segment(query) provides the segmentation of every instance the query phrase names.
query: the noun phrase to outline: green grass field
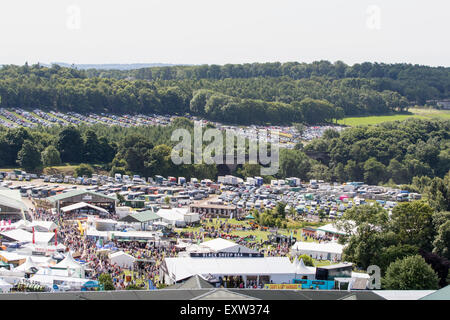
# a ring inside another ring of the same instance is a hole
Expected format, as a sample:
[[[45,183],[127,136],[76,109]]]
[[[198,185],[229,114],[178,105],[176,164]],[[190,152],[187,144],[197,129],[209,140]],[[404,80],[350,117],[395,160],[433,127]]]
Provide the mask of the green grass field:
[[[257,230],[234,230],[229,233],[233,235],[245,238],[246,237],[252,235],[256,237],[255,242],[265,241],[268,239],[268,235],[273,234],[269,231]],[[200,227],[189,227],[187,228],[175,228],[174,231],[179,233],[182,232],[200,232]],[[227,222],[233,225],[237,225],[250,226],[248,220],[243,221],[239,221],[234,219],[232,219]],[[202,225],[206,227],[218,226],[217,221],[219,220],[224,223],[225,219],[213,219],[213,223],[207,222]],[[291,235],[291,231],[286,229],[282,229],[278,229],[278,234],[289,236]],[[300,240],[301,231],[299,223],[299,227],[297,230],[298,233],[293,235],[295,237]],[[310,225],[318,226],[326,224],[326,222],[318,224],[312,224]],[[314,241],[310,238],[308,238],[307,241]],[[209,240],[207,237],[205,240]]]
[[[385,122],[400,121],[405,120],[409,118],[428,119],[450,119],[450,110],[442,110],[423,108],[412,108],[408,110],[410,114],[401,114],[381,116],[352,117],[345,118],[338,121],[339,124],[344,125],[352,126],[365,125],[373,125]]]

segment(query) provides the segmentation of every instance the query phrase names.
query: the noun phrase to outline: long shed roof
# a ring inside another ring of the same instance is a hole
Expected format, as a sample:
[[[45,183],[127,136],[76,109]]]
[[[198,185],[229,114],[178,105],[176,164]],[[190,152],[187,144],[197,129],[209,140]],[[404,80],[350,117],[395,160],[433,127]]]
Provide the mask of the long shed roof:
[[[136,222],[143,223],[156,220],[161,220],[162,218],[158,215],[150,210],[146,210],[146,211],[139,212],[130,214],[122,218],[120,221],[131,222]]]
[[[53,203],[59,201],[63,200],[80,195],[88,194],[89,195],[93,195],[111,200],[118,200],[114,197],[110,196],[99,193],[98,193],[83,189],[79,189],[71,191],[64,193],[59,194],[46,198],[47,200],[48,201]]]

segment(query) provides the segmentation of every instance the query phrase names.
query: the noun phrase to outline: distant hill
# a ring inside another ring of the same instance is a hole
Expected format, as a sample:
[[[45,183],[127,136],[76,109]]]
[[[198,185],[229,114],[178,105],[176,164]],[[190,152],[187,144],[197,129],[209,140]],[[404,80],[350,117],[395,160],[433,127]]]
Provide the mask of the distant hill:
[[[422,106],[431,100],[444,100],[450,98],[450,68],[403,64],[365,63],[350,65],[340,62],[318,61],[313,63],[281,62],[243,64],[148,67],[126,70],[105,68],[133,68],[146,64],[117,64],[81,65],[70,68],[59,65],[47,68],[42,65],[5,66],[0,69],[0,108],[22,108],[27,110],[37,108],[84,113],[171,114],[183,115],[189,113],[209,120],[239,124],[290,124],[294,122],[312,124],[330,122],[347,117],[393,114],[406,111],[408,107],[416,105]]]
[[[163,67],[176,66],[176,64],[152,63],[146,63],[124,64],[72,64],[61,62],[53,62],[50,64],[41,64],[47,66],[51,66],[53,63],[62,67],[75,68],[81,70],[91,69],[106,70],[130,70],[143,68],[158,67]]]

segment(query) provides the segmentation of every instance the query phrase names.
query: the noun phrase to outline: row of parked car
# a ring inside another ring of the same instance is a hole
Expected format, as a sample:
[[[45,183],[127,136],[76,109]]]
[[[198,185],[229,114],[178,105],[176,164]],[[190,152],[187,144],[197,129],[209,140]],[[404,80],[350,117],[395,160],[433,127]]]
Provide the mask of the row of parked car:
[[[31,111],[18,108],[12,109],[0,108],[0,116],[7,119],[0,119],[0,124],[11,128],[20,127],[26,127],[33,128],[39,126],[50,127],[56,125],[65,126],[69,125],[92,124],[116,125],[124,127],[128,127],[146,125],[168,125],[172,120],[173,116],[167,115],[155,115],[157,114],[145,115],[141,114],[135,115],[118,115],[102,113],[98,114],[91,113],[85,115],[74,112],[70,112],[66,113],[54,111],[44,111],[37,108]]]
[[[280,201],[286,204],[285,211],[290,213],[314,216],[324,215],[330,219],[334,219],[341,216],[347,209],[368,203],[372,205],[377,203],[389,211],[401,201],[411,201],[420,199],[422,195],[401,190],[375,186],[371,186],[360,183],[332,184],[311,180],[309,184],[303,184],[293,187],[286,184],[269,186],[265,185],[256,187],[248,184],[242,184],[238,186],[227,186],[220,189],[224,191],[218,198],[225,204],[235,205],[240,208],[248,210],[256,209],[260,211],[274,208]]]

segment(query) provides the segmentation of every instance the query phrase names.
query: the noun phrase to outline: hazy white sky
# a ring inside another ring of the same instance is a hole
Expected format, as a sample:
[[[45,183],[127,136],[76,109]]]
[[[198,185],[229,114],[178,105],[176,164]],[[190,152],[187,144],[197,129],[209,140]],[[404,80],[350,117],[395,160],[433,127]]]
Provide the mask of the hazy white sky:
[[[299,61],[309,62],[324,59],[332,61],[341,60],[349,64],[366,61],[415,63],[435,66],[439,65],[450,66],[450,0],[307,0],[87,0],[1,0],[0,5],[0,64],[17,64],[42,62],[93,63],[163,63],[206,64],[244,63],[248,62]]]

